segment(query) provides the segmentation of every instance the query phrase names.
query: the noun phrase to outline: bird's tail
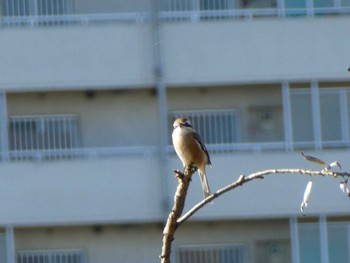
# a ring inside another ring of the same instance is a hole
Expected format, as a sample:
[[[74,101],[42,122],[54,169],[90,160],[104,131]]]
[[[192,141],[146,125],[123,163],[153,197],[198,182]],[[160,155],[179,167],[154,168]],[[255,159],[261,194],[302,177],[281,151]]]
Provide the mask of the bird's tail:
[[[209,197],[207,196],[211,195],[211,193],[207,179],[206,173],[204,168],[204,170],[197,169],[199,174],[202,187],[203,195],[204,193],[204,198]]]

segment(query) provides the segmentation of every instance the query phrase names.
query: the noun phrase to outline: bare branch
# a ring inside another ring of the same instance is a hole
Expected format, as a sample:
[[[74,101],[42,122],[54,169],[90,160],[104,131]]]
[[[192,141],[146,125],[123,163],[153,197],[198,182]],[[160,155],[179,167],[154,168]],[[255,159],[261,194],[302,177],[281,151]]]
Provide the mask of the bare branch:
[[[184,173],[178,170],[173,170],[178,180],[178,186],[174,198],[174,204],[172,209],[168,216],[166,224],[163,231],[163,243],[161,255],[160,254],[161,263],[170,263],[171,244],[174,239],[174,234],[176,230],[178,225],[177,220],[181,215],[183,211],[188,188],[191,180],[191,177],[194,171],[191,167],[185,167]]]
[[[301,174],[313,176],[324,176],[339,177],[337,176],[345,177],[349,177],[350,173],[346,173],[327,171],[322,170],[322,171],[315,170],[297,169],[271,169],[267,170],[261,171],[245,176],[241,175],[236,181],[232,183],[225,186],[192,207],[187,213],[180,217],[177,221],[178,226],[180,225],[189,218],[197,211],[208,203],[209,203],[223,194],[227,192],[252,180],[259,179],[263,179],[265,175],[274,174]]]
[[[192,207],[187,213],[182,216],[188,189],[192,175],[196,171],[190,166],[186,166],[184,172],[177,170],[173,170],[179,182],[174,198],[174,205],[169,215],[163,231],[163,243],[161,255],[160,254],[161,263],[170,263],[171,246],[176,229],[185,221],[201,208],[223,194],[248,182],[257,179],[262,179],[266,176],[272,174],[298,174],[314,176],[320,176],[341,177],[343,182],[340,182],[340,189],[350,197],[350,191],[347,185],[348,180],[350,176],[350,173],[342,172],[334,172],[330,170],[336,166],[340,169],[342,168],[338,162],[334,162],[328,165],[323,161],[315,157],[308,155],[302,154],[305,160],[324,166],[324,169],[320,171],[316,170],[296,169],[272,169],[261,171],[247,175],[249,176],[240,175],[237,180],[225,186]],[[302,213],[307,204],[311,190],[312,182],[310,181],[304,194],[304,199],[301,205]]]

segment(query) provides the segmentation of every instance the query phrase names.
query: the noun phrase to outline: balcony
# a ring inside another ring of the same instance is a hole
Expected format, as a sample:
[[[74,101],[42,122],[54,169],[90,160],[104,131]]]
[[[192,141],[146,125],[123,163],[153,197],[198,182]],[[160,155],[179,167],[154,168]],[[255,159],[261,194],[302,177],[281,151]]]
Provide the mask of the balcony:
[[[103,2],[93,3],[91,1],[83,2],[79,0],[55,0],[51,1],[37,0],[18,0],[14,1],[6,0],[2,2],[1,11],[1,26],[37,26],[60,25],[84,24],[106,22],[121,22],[146,23],[151,19],[152,2],[148,1],[141,3],[135,1],[131,1],[127,4],[117,3],[112,4]],[[163,0],[159,2],[160,7],[158,12],[159,18],[163,21],[170,22],[187,21],[194,22],[210,20],[241,19],[250,19],[256,17],[280,17],[299,16],[338,15],[350,13],[350,2],[347,0],[338,0],[334,1],[326,0],[304,0],[295,2],[290,0],[268,0],[264,1],[254,0],[250,1],[228,0],[192,0],[188,1],[180,0],[171,1],[167,0]]]
[[[94,96],[81,92],[53,92],[13,93],[7,94],[8,128],[8,150],[4,151],[0,169],[0,199],[7,202],[0,202],[0,211],[6,211],[0,218],[0,224],[31,225],[116,223],[135,222],[160,222],[164,216],[164,202],[171,200],[176,184],[170,169],[182,167],[169,142],[166,168],[168,172],[161,171],[159,152],[156,98],[154,93],[144,90],[108,91],[96,91]],[[171,89],[169,93],[169,123],[177,116],[184,115],[189,117],[206,142],[211,155],[213,166],[208,172],[210,186],[215,190],[236,179],[239,175],[270,168],[319,168],[303,160],[298,151],[317,151],[316,156],[328,162],[337,160],[346,168],[348,152],[349,122],[349,83],[313,83],[309,86],[298,84],[244,86],[234,87],[193,88],[184,93],[182,89]],[[195,219],[225,219],[234,218],[288,216],[297,214],[307,179],[302,176],[283,175],[268,179],[262,184],[251,184],[237,191],[242,202],[232,204],[232,196],[225,197],[213,207],[202,210]],[[315,178],[312,205],[308,213],[346,214],[348,210],[348,201],[340,190],[334,179]],[[190,206],[202,199],[198,177],[194,176],[186,205]],[[299,123],[306,123],[311,125],[299,130]],[[254,199],[257,192],[262,193],[258,200]],[[222,109],[214,108],[218,100]],[[197,101],[192,101],[193,94],[197,94]],[[336,130],[333,134],[334,127],[342,127]]]
[[[313,150],[328,149],[347,149],[350,145],[350,94],[349,83],[324,83],[313,82],[302,84],[289,83],[266,85],[254,85],[231,87],[217,87],[209,88],[203,93],[200,88],[173,89],[169,90],[168,126],[166,132],[169,138],[172,131],[171,123],[177,116],[187,116],[201,135],[211,153],[221,154],[281,151],[287,152],[305,149]],[[20,94],[14,93],[8,95],[8,127],[3,126],[3,144],[2,160],[23,161],[67,160],[116,156],[157,156],[159,152],[157,109],[156,98],[152,92],[146,90],[118,92],[120,91],[96,91],[94,97],[90,98],[83,92],[42,93]],[[184,95],[196,96],[200,100],[195,103]],[[166,151],[172,155],[173,151],[170,139]],[[128,103],[132,96],[135,105]],[[141,137],[139,130],[146,131]],[[220,100],[220,109],[216,102]],[[91,111],[92,104],[95,110]],[[46,111],[45,115],[39,114]],[[40,104],[36,103],[40,98]]]

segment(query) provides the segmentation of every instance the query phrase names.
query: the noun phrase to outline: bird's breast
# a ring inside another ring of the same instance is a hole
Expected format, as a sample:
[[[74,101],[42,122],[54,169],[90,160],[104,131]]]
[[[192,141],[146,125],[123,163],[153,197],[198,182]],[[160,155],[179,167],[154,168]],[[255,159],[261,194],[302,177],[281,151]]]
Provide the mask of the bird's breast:
[[[172,138],[174,147],[177,154],[183,163],[184,165],[188,164],[192,164],[199,165],[197,164],[207,163],[206,156],[203,151],[197,143],[193,137],[193,133],[192,132],[188,132],[185,128],[178,128],[173,131]]]

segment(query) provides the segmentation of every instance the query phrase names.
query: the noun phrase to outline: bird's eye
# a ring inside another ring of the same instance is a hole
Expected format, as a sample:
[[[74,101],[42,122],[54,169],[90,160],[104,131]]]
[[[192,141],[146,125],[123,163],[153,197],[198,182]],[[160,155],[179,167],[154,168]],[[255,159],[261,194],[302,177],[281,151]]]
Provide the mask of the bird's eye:
[[[192,127],[190,123],[187,121],[182,124],[187,127]]]

